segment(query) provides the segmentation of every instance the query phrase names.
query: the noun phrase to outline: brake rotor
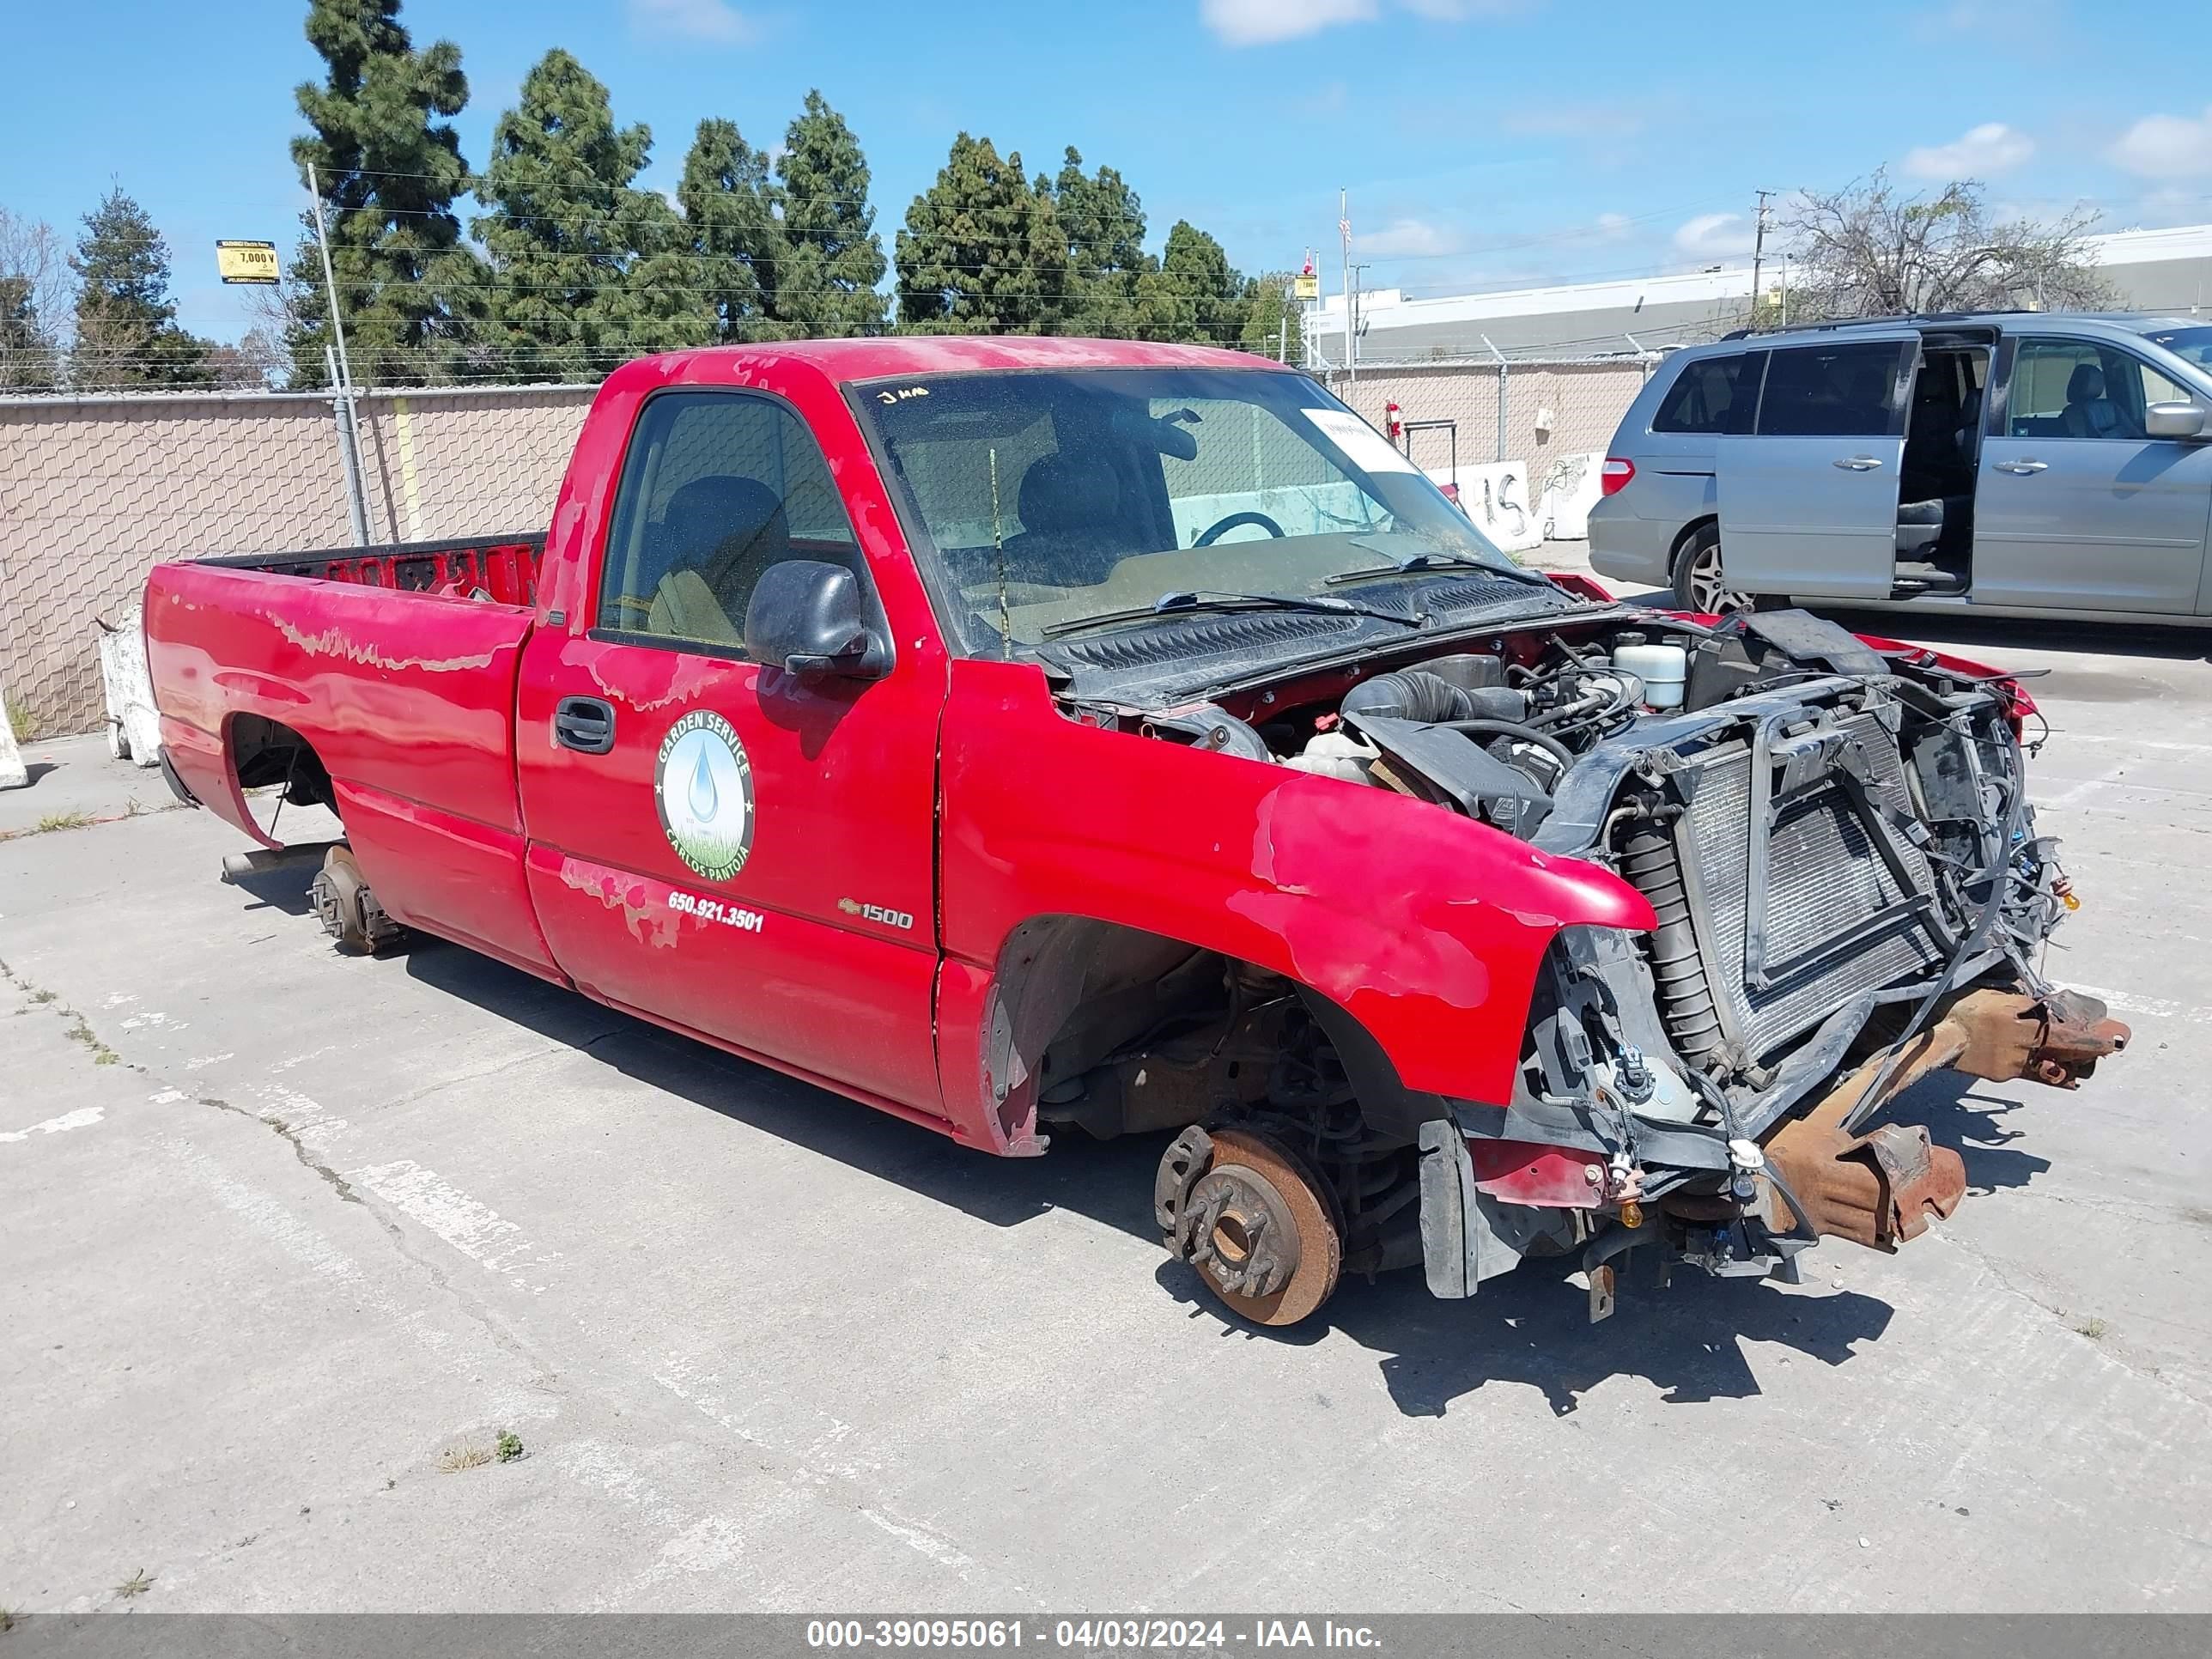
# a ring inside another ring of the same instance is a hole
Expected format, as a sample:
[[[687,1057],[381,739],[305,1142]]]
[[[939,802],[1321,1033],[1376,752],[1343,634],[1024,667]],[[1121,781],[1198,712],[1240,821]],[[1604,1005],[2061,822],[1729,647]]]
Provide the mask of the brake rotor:
[[[1191,1187],[1183,1210],[1186,1255],[1217,1296],[1237,1315],[1256,1324],[1291,1325],[1316,1312],[1337,1286],[1343,1247],[1334,1195],[1293,1152],[1267,1136],[1249,1130],[1224,1128],[1212,1133],[1212,1164]]]

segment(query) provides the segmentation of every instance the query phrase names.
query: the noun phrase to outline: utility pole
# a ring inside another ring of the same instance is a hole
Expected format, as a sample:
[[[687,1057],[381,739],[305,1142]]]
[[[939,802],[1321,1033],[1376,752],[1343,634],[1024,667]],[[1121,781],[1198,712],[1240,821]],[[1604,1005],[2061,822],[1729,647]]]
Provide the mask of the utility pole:
[[[1352,268],[1350,258],[1351,230],[1348,205],[1348,191],[1340,189],[1340,215],[1339,226],[1342,254],[1345,309],[1344,346],[1348,384],[1356,384],[1355,349],[1352,313]]]
[[[1763,258],[1763,244],[1768,221],[1768,203],[1774,191],[1760,188],[1755,191],[1758,199],[1755,217],[1754,247],[1751,303],[1751,325],[1757,326],[1760,295],[1760,279]]]
[[[335,386],[341,413],[341,437],[349,484],[349,507],[357,545],[368,545],[366,516],[357,437],[357,415],[342,324],[342,300],[336,283],[316,169],[311,161],[307,167],[307,179],[325,283],[326,313],[334,349],[327,359],[334,373]]]

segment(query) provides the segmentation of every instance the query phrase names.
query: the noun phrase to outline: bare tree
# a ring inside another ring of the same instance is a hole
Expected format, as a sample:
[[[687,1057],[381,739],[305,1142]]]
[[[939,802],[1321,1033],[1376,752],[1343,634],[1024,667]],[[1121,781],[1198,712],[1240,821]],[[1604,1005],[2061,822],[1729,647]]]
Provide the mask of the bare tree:
[[[1974,310],[2109,308],[2118,301],[2115,291],[2099,272],[2084,236],[2096,216],[2079,208],[2052,222],[1991,222],[1978,180],[1954,180],[1935,197],[1901,195],[1879,171],[1833,192],[1803,192],[1782,224],[1792,257],[1789,300],[1790,321]]]
[[[50,390],[58,386],[65,343],[64,330],[74,307],[74,285],[64,247],[50,226],[0,208],[0,390]]]

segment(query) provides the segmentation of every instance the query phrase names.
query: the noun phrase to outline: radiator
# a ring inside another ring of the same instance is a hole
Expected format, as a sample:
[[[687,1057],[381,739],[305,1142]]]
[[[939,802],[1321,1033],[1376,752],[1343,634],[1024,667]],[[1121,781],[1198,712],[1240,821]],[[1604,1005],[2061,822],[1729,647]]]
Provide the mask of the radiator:
[[[1816,765],[1784,796],[1782,766],[1770,759],[1770,787],[1778,801],[1766,842],[1763,949],[1753,963],[1750,934],[1753,812],[1759,811],[1752,744],[1738,742],[1692,763],[1698,776],[1672,833],[1645,832],[1626,848],[1623,871],[1653,902],[1661,923],[1652,939],[1652,963],[1662,1015],[1680,1054],[1694,1065],[1765,1063],[1856,993],[1922,977],[1948,955],[1928,861],[1917,848],[1863,808],[1843,768]],[[1895,739],[1873,714],[1858,714],[1834,723],[1835,740],[1856,752],[1856,790],[1870,805],[1912,817]]]

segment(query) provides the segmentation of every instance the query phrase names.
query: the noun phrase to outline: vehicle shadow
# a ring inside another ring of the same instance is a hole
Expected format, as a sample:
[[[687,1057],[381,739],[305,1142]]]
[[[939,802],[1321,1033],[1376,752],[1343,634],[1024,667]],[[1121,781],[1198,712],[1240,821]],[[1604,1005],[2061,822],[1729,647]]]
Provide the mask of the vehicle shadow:
[[[1198,1318],[1251,1338],[1307,1346],[1335,1330],[1380,1356],[1379,1370],[1394,1404],[1407,1416],[1443,1417],[1452,1401],[1492,1384],[1522,1385],[1541,1394],[1556,1416],[1570,1415],[1589,1391],[1613,1377],[1641,1377],[1662,1391],[1663,1404],[1697,1404],[1761,1394],[1746,1353],[1747,1343],[1778,1344],[1832,1368],[1853,1358],[1858,1344],[1879,1339],[1893,1315],[1887,1303],[1856,1291],[1795,1296],[1760,1280],[1715,1279],[1680,1267],[1662,1287],[1649,1251],[1638,1250],[1620,1261],[1615,1313],[1601,1324],[1589,1321],[1587,1292],[1575,1281],[1575,1258],[1531,1259],[1462,1303],[1431,1297],[1418,1269],[1342,1285],[1319,1319],[1284,1332],[1246,1325],[1206,1297],[1194,1271],[1179,1261],[1164,1261],[1155,1278]]]
[[[1986,1195],[2002,1188],[2023,1188],[2051,1168],[2049,1160],[2015,1147],[2026,1133],[2004,1121],[2023,1104],[1990,1091],[1994,1085],[1953,1071],[1936,1073],[1900,1095],[1878,1121],[1927,1124],[1933,1142],[1959,1152],[1966,1168],[1969,1195]]]
[[[1613,1376],[1643,1376],[1681,1405],[1759,1394],[1743,1344],[1775,1343],[1829,1365],[1840,1365],[1886,1328],[1893,1312],[1882,1301],[1855,1292],[1795,1295],[1759,1281],[1717,1279],[1679,1268],[1667,1288],[1656,1286],[1656,1264],[1639,1250],[1623,1262],[1618,1312],[1601,1327],[1589,1323],[1587,1293],[1571,1279],[1574,1259],[1533,1260],[1460,1304],[1431,1298],[1418,1270],[1343,1285],[1320,1319],[1287,1331],[1246,1325],[1207,1297],[1188,1266],[1163,1259],[1156,1279],[1191,1318],[1213,1321],[1224,1334],[1306,1346],[1336,1329],[1380,1356],[1380,1375],[1394,1403],[1408,1416],[1441,1416],[1450,1401],[1496,1382],[1539,1390],[1558,1414],[1572,1413],[1585,1393]],[[674,1035],[455,946],[424,940],[404,958],[410,976],[579,1050],[626,1077],[997,1226],[1012,1227],[1059,1209],[1149,1241],[1157,1237],[1150,1202],[1153,1170],[1169,1136],[1161,1133],[1097,1143],[1077,1133],[1056,1137],[1051,1155],[1040,1159],[990,1159],[923,1128]],[[1960,1134],[1972,1138],[1979,1115],[1961,1107]],[[2007,1185],[2018,1170],[2004,1168],[1988,1178]]]

